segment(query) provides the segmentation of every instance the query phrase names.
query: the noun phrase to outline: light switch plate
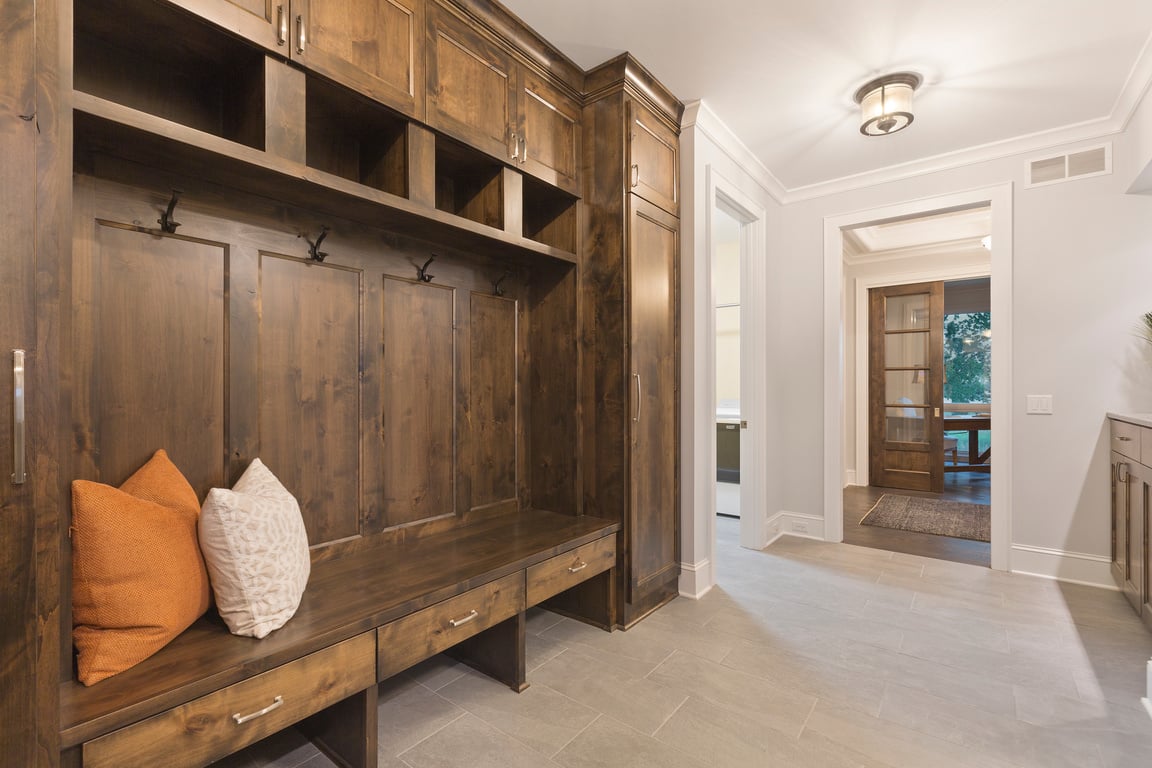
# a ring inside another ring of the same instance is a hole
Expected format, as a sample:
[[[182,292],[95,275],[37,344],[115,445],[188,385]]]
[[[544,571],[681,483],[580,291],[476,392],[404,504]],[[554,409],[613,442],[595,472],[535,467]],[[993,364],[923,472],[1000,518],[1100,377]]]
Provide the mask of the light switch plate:
[[[1053,415],[1053,399],[1052,395],[1026,395],[1026,413],[1040,415]]]

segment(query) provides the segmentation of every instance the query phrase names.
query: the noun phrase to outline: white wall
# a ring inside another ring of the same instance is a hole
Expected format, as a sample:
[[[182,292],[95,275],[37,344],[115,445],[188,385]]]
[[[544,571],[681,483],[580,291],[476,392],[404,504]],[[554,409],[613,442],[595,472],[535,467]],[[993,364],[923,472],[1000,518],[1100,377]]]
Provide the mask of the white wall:
[[[757,463],[765,469],[758,479],[764,497],[759,503],[762,515],[782,509],[783,492],[782,448],[776,436],[782,424],[780,387],[785,378],[776,365],[780,345],[779,316],[772,308],[780,304],[780,257],[767,242],[766,231],[773,226],[779,209],[753,156],[701,102],[688,106],[681,135],[681,181],[683,191],[681,213],[681,351],[682,361],[681,468],[681,594],[701,595],[714,584],[712,553],[715,518],[713,484],[715,480],[715,385],[710,357],[714,342],[712,323],[700,319],[713,316],[712,280],[708,261],[710,208],[709,183],[720,182],[763,211],[765,224],[748,229],[761,239],[751,247],[767,254],[766,262],[760,264],[754,286],[746,286],[759,302],[752,315],[760,319],[741,329],[743,337],[757,340],[764,359],[773,362],[769,371],[743,360],[769,410],[749,430],[773,436]],[[750,403],[749,392],[742,392],[742,410]]]
[[[797,512],[823,516],[823,376],[822,348],[823,218],[1008,182],[1014,182],[1013,365],[1012,541],[1015,545],[1107,556],[1109,541],[1108,468],[1105,411],[1152,410],[1152,366],[1131,332],[1134,321],[1152,305],[1152,197],[1124,194],[1139,170],[1138,138],[1132,132],[1114,135],[1114,174],[1032,189],[1022,187],[1028,156],[1014,156],[785,205],[771,223],[768,252],[788,255],[778,263],[781,285],[773,317],[787,326],[779,345],[779,393],[788,407],[782,410],[783,507]],[[1053,416],[1024,416],[1024,394],[1053,394],[1055,411]],[[1100,143],[1096,139],[1055,149],[1065,151]]]

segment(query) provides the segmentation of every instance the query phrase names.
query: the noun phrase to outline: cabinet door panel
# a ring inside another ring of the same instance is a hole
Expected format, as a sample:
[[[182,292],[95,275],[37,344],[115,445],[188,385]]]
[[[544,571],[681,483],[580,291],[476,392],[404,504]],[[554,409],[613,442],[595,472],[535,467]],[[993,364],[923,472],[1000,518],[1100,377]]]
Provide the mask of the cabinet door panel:
[[[676,264],[678,255],[677,221],[633,196],[630,201],[629,308],[631,323],[629,349],[631,363],[630,410],[632,441],[631,451],[630,582],[633,597],[644,593],[646,588],[659,586],[679,568],[677,547],[678,537],[677,480],[678,393]]]
[[[521,161],[525,170],[551,184],[567,190],[574,194],[578,193],[581,131],[579,106],[571,99],[533,73],[523,69],[522,74],[523,86],[519,95],[520,124],[523,141]]]
[[[73,396],[74,445],[78,446],[78,477],[119,485],[163,447],[202,499],[211,487],[226,487],[225,394],[227,245],[173,236],[161,236],[129,226],[89,220],[77,235],[73,266],[74,381],[85,383]]]
[[[1112,564],[1113,576],[1119,588],[1123,590],[1128,577],[1128,559],[1129,545],[1128,532],[1129,526],[1130,496],[1129,492],[1131,477],[1129,469],[1131,465],[1128,459],[1114,450],[1111,455],[1112,475]]]
[[[360,534],[361,513],[360,309],[361,271],[270,254],[260,254],[259,415],[261,458],[298,500],[310,543],[315,545]]]
[[[455,411],[456,393],[455,370],[454,289],[385,276],[383,296],[383,432],[384,458],[382,485],[385,490],[383,513],[386,528],[453,514],[455,512]]]
[[[299,31],[292,27],[292,57],[310,68],[409,115],[423,119],[424,71],[424,0],[293,0],[293,14],[303,17],[306,38],[302,54],[296,37]]]
[[[290,25],[290,15],[289,0],[169,0],[173,3],[215,24],[271,50],[279,50],[283,55],[288,56],[288,49],[281,37],[282,32],[286,38]]]
[[[430,125],[452,135],[468,144],[503,160],[511,160],[512,130],[516,117],[517,71],[509,54],[466,27],[446,11],[435,9],[429,12],[427,120]]]
[[[674,132],[658,121],[654,114],[634,102],[629,102],[628,108],[629,120],[628,129],[629,167],[631,191],[674,215],[679,215],[679,166],[678,139]]]
[[[515,505],[517,501],[518,430],[518,306],[513,299],[473,293],[471,297],[469,338],[470,346],[469,422],[471,426],[470,440],[472,451],[471,474],[471,508],[486,507],[503,502]]]

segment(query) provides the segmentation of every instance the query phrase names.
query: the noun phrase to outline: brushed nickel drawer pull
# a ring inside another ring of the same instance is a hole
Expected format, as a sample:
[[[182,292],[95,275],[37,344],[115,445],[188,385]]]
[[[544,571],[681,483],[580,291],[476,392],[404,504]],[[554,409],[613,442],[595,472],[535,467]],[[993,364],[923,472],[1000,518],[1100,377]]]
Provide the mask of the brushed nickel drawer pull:
[[[462,618],[449,620],[449,625],[454,628],[461,626],[475,620],[479,614],[474,608],[469,614]]]
[[[586,568],[589,564],[585,561],[581,560],[578,564],[574,566],[570,566],[568,569],[569,573],[576,573]]]
[[[630,185],[633,189],[639,185],[639,164],[631,164],[631,176]]]
[[[13,356],[13,410],[12,437],[13,459],[13,473],[10,479],[15,486],[27,482],[26,465],[25,376],[25,351],[21,349],[16,349],[11,351]]]
[[[1124,436],[1117,436],[1113,439],[1124,442],[1130,442],[1134,439],[1132,437]]]
[[[288,20],[285,9],[283,4],[279,4],[277,8],[278,23],[277,24],[277,45],[283,45],[286,43],[288,35]]]
[[[303,15],[296,15],[297,35],[297,43],[296,52],[299,54],[305,54],[305,49],[306,37]]]
[[[277,709],[283,705],[283,697],[279,695],[274,698],[272,703],[266,707],[258,711],[245,715],[241,715],[235,712],[232,717],[236,725],[240,725],[251,720],[261,717]]]

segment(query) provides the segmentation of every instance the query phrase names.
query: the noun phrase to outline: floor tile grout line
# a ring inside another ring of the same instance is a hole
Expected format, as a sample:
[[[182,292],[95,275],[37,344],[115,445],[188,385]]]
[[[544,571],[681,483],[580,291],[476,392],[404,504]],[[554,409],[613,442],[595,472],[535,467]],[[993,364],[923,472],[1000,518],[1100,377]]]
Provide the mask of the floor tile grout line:
[[[688,694],[684,694],[684,698],[653,731],[650,735],[652,738],[656,738],[656,735],[680,710],[686,704],[690,697]]]
[[[820,701],[820,697],[815,697],[811,706],[795,737],[798,741],[802,736],[807,726],[807,725]],[[888,685],[885,682],[885,687]]]
[[[443,699],[454,707],[460,709],[460,713],[449,721],[445,723],[406,749],[401,753],[392,755],[403,760],[402,755],[419,746],[462,718],[472,714],[464,709],[459,707],[446,699]]]
[[[606,716],[604,713],[597,712],[595,717],[562,745],[555,752],[548,756],[549,761],[555,761],[555,758],[591,727],[602,718]]]

